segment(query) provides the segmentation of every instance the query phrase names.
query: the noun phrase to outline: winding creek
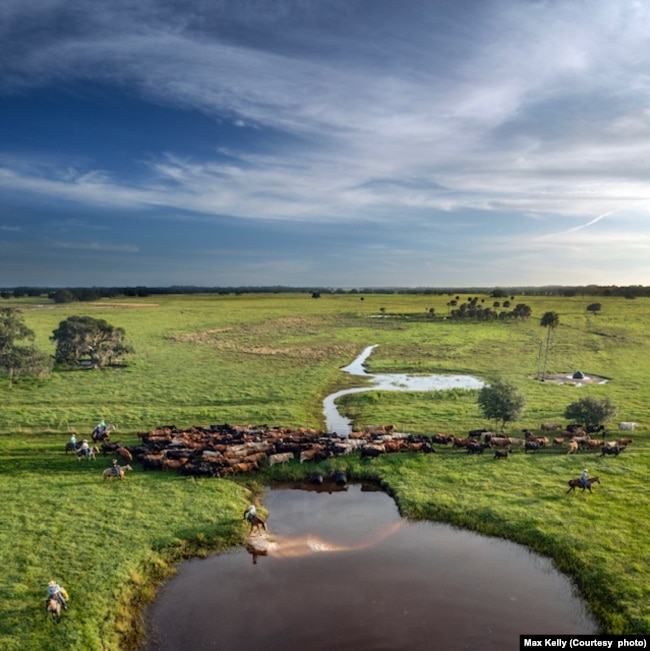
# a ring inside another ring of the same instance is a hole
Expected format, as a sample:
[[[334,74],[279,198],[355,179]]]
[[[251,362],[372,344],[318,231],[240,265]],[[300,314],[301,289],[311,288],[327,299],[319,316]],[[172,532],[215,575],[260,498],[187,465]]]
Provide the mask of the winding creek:
[[[479,389],[485,386],[483,382],[469,375],[445,375],[441,374],[423,375],[393,374],[371,374],[366,372],[364,365],[377,345],[371,345],[366,348],[353,362],[340,370],[352,375],[367,378],[372,382],[368,385],[340,390],[326,397],[323,403],[326,431],[331,433],[335,432],[342,437],[348,436],[352,430],[351,420],[340,414],[336,405],[336,400],[345,395],[367,391],[426,391],[447,390],[456,388],[467,389]]]
[[[155,603],[145,613],[149,634],[142,651],[176,651],[183,648],[228,651],[333,651],[415,651],[475,649],[479,651],[516,651],[520,634],[546,634],[597,633],[596,623],[566,577],[560,574],[550,561],[517,544],[430,522],[410,522],[401,517],[394,501],[387,494],[368,484],[273,486],[266,488],[262,499],[269,514],[267,533],[259,536],[257,544],[205,559],[187,561],[161,590]],[[479,379],[462,375],[413,376],[397,374],[367,374],[364,365],[375,346],[370,346],[343,371],[372,380],[367,386],[346,389],[327,396],[323,404],[327,431],[348,436],[352,423],[338,412],[335,402],[342,395],[371,390],[425,391],[458,388],[476,389],[484,385]]]

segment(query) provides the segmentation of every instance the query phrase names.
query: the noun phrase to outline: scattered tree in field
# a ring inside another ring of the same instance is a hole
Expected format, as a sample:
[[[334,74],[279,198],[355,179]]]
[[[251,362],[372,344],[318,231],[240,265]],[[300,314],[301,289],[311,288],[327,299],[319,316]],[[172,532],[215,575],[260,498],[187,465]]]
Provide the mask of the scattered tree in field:
[[[603,425],[606,421],[615,417],[618,412],[618,407],[607,398],[601,400],[591,397],[584,397],[575,402],[571,403],[565,410],[565,417],[570,420],[589,426],[598,426]]]
[[[587,311],[591,312],[595,315],[601,311],[602,307],[601,303],[593,303],[589,305],[588,305],[586,309]]]
[[[103,319],[96,319],[86,316],[72,316],[60,323],[50,339],[57,344],[55,356],[55,361],[60,365],[73,368],[86,364],[94,368],[99,368],[112,365],[119,361],[122,357],[134,351],[126,341],[124,329],[112,326]]]
[[[54,302],[59,304],[64,303],[74,302],[76,299],[75,294],[71,291],[67,289],[60,289],[51,293],[50,297]]]
[[[0,367],[6,371],[11,386],[16,375],[33,375],[40,376],[46,374],[51,368],[51,360],[47,355],[37,350],[33,344],[35,335],[33,331],[26,326],[23,315],[17,308],[0,308]]]
[[[550,311],[543,314],[540,325],[547,328],[546,346],[543,370],[541,379],[544,380],[546,375],[548,355],[553,331],[559,326],[559,316],[556,312]]]
[[[528,319],[532,314],[532,310],[529,305],[523,304],[517,304],[512,313],[514,317],[522,319]]]
[[[506,423],[520,419],[524,412],[525,408],[525,398],[513,384],[498,380],[491,385],[483,387],[479,393],[478,402],[484,416],[490,420],[501,423],[501,431],[505,428]]]

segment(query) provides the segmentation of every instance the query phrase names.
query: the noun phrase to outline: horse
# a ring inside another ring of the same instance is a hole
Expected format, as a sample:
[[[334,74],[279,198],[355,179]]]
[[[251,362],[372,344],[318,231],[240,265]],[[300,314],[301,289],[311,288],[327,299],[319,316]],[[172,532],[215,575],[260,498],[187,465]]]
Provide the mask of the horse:
[[[252,514],[247,519],[251,526],[249,534],[252,534],[255,529],[259,534],[260,528],[265,531],[267,530],[266,525],[264,520],[257,516],[258,515]]]
[[[580,478],[575,478],[568,481],[569,488],[566,493],[573,491],[578,487],[582,488],[584,493],[585,488]],[[600,484],[601,482],[600,477],[591,477],[587,479],[587,488],[591,494],[592,491],[592,485],[596,483]]]
[[[95,442],[100,442],[109,440],[110,436],[110,432],[117,430],[117,426],[112,424],[105,426],[103,430],[98,427],[95,428],[92,433],[92,440]]]
[[[76,450],[76,454],[78,461],[85,456],[89,460],[95,461],[97,453],[99,452],[99,448],[97,446],[93,446],[88,449],[88,454],[86,454],[84,449],[80,449]]]
[[[123,481],[125,472],[132,469],[130,465],[126,465],[124,466],[118,466],[119,470],[119,473],[115,474],[113,467],[105,469],[102,474],[104,480],[109,479],[116,477]]]
[[[62,605],[60,601],[56,596],[52,595],[46,599],[46,610],[51,616],[54,622],[59,623],[61,616]]]
[[[65,453],[68,454],[68,452],[76,452],[78,448],[77,449],[77,444],[72,443],[72,441],[68,441],[65,446]]]

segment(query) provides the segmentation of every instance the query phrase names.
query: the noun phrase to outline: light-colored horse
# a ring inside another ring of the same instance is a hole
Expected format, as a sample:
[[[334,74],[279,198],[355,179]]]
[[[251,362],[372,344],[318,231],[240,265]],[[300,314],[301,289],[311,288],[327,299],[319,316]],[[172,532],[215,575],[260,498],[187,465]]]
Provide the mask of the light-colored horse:
[[[46,610],[48,614],[50,614],[54,622],[58,623],[61,617],[62,605],[60,601],[56,596],[52,595],[47,598],[46,603]]]
[[[76,454],[78,461],[85,457],[87,460],[91,460],[95,461],[97,453],[99,452],[99,448],[97,446],[93,446],[88,449],[88,454],[85,454],[85,449],[77,449]]]
[[[124,479],[125,472],[132,469],[130,465],[123,466],[119,466],[119,473],[115,473],[113,467],[105,469],[102,474],[104,480],[109,479],[115,478],[119,478],[120,480]]]

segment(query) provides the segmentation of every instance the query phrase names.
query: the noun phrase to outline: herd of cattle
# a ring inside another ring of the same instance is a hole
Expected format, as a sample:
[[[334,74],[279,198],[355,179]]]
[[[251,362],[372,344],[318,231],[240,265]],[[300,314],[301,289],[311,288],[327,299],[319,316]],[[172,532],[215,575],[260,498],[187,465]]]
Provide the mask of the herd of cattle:
[[[112,454],[127,462],[136,460],[147,470],[174,470],[186,475],[219,477],[256,471],[263,467],[286,463],[295,459],[302,463],[306,461],[320,462],[330,458],[358,452],[362,458],[371,459],[384,454],[404,452],[434,453],[436,445],[464,451],[468,454],[483,454],[487,449],[498,459],[507,458],[514,450],[521,450],[525,453],[534,453],[544,449],[566,449],[567,455],[583,451],[600,451],[601,456],[612,455],[618,456],[633,440],[628,438],[606,440],[608,433],[604,428],[588,428],[573,424],[565,428],[556,423],[542,423],[538,436],[529,430],[522,430],[523,437],[508,437],[483,429],[472,430],[463,438],[448,434],[418,435],[395,432],[392,425],[370,426],[345,438],[313,429],[221,424],[207,427],[194,426],[188,429],[179,429],[172,425],[159,427],[149,432],[140,432],[141,445],[124,446],[118,441],[104,440],[101,445],[103,454]]]

